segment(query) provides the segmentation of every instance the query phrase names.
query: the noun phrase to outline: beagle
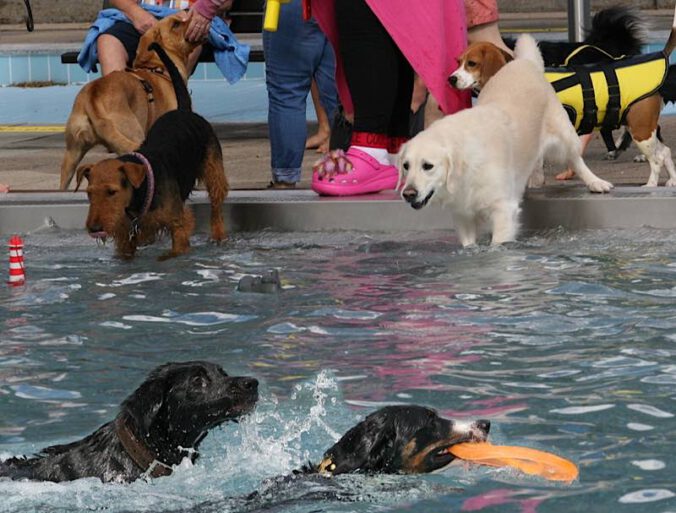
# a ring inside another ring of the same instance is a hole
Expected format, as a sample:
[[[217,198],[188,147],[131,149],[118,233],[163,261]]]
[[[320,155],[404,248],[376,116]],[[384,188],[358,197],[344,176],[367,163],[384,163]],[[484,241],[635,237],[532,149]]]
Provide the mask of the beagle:
[[[660,90],[668,71],[668,59],[676,44],[676,11],[670,36],[662,52],[629,59],[565,69],[549,70],[545,75],[555,89],[578,133],[585,134],[600,128],[617,128],[620,124],[625,125],[637,146],[649,162],[651,170],[646,186],[657,186],[661,170],[664,165],[669,175],[666,186],[676,186],[676,168],[671,157],[671,150],[659,139],[659,118],[663,103]],[[512,58],[492,43],[481,42],[470,45],[458,59],[459,67],[449,78],[450,85],[456,88],[480,91],[493,76]],[[629,84],[620,95],[620,89],[624,81]],[[617,105],[612,104],[613,99],[617,99]],[[571,88],[576,89],[571,96]],[[626,94],[632,94],[628,100]]]

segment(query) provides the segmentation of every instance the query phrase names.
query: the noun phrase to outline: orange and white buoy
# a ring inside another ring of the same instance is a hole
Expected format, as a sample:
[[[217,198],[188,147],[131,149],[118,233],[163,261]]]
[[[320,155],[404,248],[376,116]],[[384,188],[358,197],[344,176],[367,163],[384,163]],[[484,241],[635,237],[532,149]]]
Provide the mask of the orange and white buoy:
[[[9,285],[14,286],[20,286],[25,284],[25,273],[23,249],[24,245],[23,241],[20,236],[14,235],[9,239]]]

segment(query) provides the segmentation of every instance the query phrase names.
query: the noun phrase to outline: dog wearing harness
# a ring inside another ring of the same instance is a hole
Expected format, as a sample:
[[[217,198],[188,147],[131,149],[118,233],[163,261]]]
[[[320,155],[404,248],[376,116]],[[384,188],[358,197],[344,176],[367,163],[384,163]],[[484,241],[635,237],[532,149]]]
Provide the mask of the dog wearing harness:
[[[178,109],[163,114],[149,130],[147,140],[136,150],[116,158],[106,159],[92,165],[81,166],[76,172],[77,190],[85,178],[88,182],[87,191],[90,203],[86,226],[91,237],[101,240],[111,237],[115,240],[117,253],[121,258],[133,258],[139,246],[153,243],[159,235],[166,231],[171,234],[172,248],[161,260],[181,255],[189,250],[189,239],[194,227],[194,219],[191,210],[185,203],[198,180],[202,180],[206,187],[211,205],[211,239],[218,242],[225,238],[225,230],[221,209],[228,190],[220,144],[210,124],[202,117],[192,112],[189,93],[181,76],[169,57],[157,43],[151,43],[150,48],[158,53],[170,74],[176,93]]]
[[[669,176],[665,186],[676,186],[676,168],[671,157],[671,150],[662,142],[659,132],[659,117],[663,104],[660,92],[669,71],[669,57],[676,43],[676,14],[674,27],[663,51],[621,59],[616,59],[597,64],[548,69],[545,75],[554,88],[570,119],[579,134],[587,134],[599,128],[604,135],[621,126],[626,126],[638,148],[649,162],[651,170],[646,186],[657,186],[662,166],[666,168]]]
[[[665,167],[669,175],[665,185],[671,187],[676,186],[676,167],[671,157],[671,150],[659,138],[659,118],[664,99],[660,93],[669,72],[669,58],[676,45],[676,8],[669,38],[661,52],[624,59],[614,59],[601,63],[546,70],[546,77],[553,86],[571,121],[579,134],[588,134],[599,128],[608,137],[612,129],[622,125],[626,126],[634,142],[650,164],[650,174],[645,186],[658,186],[661,169]],[[512,57],[490,43],[477,43],[470,46],[459,59],[460,67],[448,78],[451,85],[460,89],[481,89]],[[586,44],[571,55],[569,61],[582,51],[604,52]],[[604,51],[606,59],[611,56]]]
[[[658,92],[665,80],[669,66],[668,59],[663,52],[659,52],[625,58],[613,58],[601,49],[593,47],[594,51],[606,54],[611,60],[603,63],[572,66],[567,63],[578,53],[588,47],[580,47],[567,58],[564,67],[546,69],[545,76],[551,84],[579,134],[585,134],[597,129],[616,129],[626,122],[627,111],[637,102]]]
[[[133,151],[143,142],[150,128],[162,114],[176,108],[176,101],[174,89],[163,64],[154,52],[148,51],[149,44],[160,41],[167,54],[171,55],[185,82],[189,75],[188,62],[189,56],[198,44],[186,41],[184,36],[189,24],[182,14],[175,14],[159,21],[141,37],[137,54],[131,70],[113,72],[86,84],[77,95],[65,128],[65,139],[66,147],[61,165],[60,190],[67,190],[81,161],[90,149],[100,144],[104,146],[112,153],[120,155]]]

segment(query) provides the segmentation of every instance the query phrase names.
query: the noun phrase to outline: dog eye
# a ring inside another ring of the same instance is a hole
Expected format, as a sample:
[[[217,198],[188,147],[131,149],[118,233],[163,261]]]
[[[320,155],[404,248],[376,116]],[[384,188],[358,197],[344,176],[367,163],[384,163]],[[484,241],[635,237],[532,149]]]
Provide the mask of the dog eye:
[[[179,21],[174,21],[172,24],[172,29],[177,29],[181,24],[181,22]]]
[[[403,163],[403,166],[402,166],[405,171],[408,171],[409,169],[409,162],[407,161]]]
[[[117,191],[112,189],[108,189],[107,192],[108,196],[114,196],[117,192]]]
[[[424,162],[422,166],[423,170],[428,171],[430,171],[432,168],[433,170],[434,165],[430,163],[426,162]]]
[[[478,64],[474,61],[470,60],[468,60],[466,64],[467,64],[467,67],[474,67]]]

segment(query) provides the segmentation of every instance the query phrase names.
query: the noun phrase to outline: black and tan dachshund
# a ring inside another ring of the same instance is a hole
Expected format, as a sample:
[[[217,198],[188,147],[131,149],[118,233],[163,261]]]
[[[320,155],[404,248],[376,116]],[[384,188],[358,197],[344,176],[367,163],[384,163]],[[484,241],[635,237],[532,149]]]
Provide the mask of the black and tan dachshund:
[[[228,420],[234,420],[252,410],[258,398],[258,381],[249,377],[231,377],[219,366],[210,362],[193,361],[165,364],[154,369],[145,381],[122,403],[121,410],[114,420],[105,424],[84,439],[69,444],[47,447],[34,457],[14,457],[0,463],[0,476],[21,479],[59,482],[94,476],[104,482],[130,482],[142,477],[159,477],[171,474],[173,465],[179,464],[186,455],[193,461],[198,457],[197,448],[210,429]]]

